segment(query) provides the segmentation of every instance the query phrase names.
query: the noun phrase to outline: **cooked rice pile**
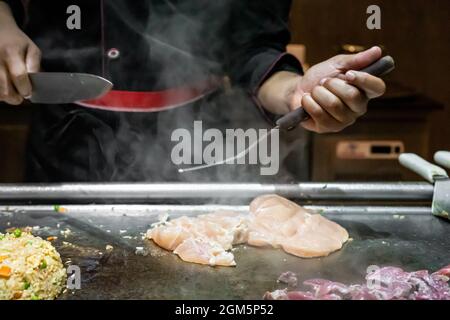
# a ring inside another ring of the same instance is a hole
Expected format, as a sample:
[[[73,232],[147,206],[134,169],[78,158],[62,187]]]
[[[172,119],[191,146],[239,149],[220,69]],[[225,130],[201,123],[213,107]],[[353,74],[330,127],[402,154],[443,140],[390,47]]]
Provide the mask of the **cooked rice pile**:
[[[39,300],[43,299],[48,300],[56,298],[62,291],[66,284],[66,271],[63,265],[59,254],[49,242],[17,229],[13,233],[3,234],[0,233],[0,300],[9,300],[13,299],[30,300]]]

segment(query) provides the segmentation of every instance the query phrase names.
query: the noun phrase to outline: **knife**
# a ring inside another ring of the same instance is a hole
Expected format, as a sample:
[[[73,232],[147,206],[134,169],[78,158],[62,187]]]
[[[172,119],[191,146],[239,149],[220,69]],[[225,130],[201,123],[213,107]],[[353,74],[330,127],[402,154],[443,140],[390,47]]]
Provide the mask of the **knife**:
[[[114,85],[109,81],[99,76],[90,74],[78,73],[46,72],[41,72],[39,73],[31,73],[29,74],[32,86],[32,93],[29,99],[32,103],[49,104],[58,104],[73,103],[79,101],[98,98],[109,92]]]
[[[427,161],[415,154],[409,153],[400,154],[399,160],[402,165],[418,174],[434,185],[434,189],[432,205],[432,213],[437,216],[445,218],[450,220],[450,181],[449,177],[444,169]],[[444,153],[440,152],[435,155],[435,158],[439,158],[439,160],[445,160],[445,163],[450,163],[450,158],[447,158],[448,154],[442,159]]]
[[[300,106],[299,108],[286,114],[286,115],[280,117],[276,122],[276,127],[273,129],[279,129],[288,131],[293,129],[300,123],[304,121],[309,119],[310,117],[303,107]],[[371,65],[359,71],[368,73],[375,76],[381,76],[385,75],[394,70],[395,66],[394,59],[390,56],[385,56],[377,61]]]

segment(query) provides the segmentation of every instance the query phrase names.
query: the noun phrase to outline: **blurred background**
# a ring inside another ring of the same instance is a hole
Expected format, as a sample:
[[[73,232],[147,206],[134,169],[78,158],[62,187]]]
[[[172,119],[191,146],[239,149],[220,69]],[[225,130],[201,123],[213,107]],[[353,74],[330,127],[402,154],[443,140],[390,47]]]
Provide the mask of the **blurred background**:
[[[309,149],[309,179],[315,181],[419,180],[417,176],[400,168],[397,163],[398,154],[404,151],[417,153],[430,160],[436,150],[450,150],[450,103],[449,82],[450,66],[449,62],[450,52],[449,38],[450,30],[450,1],[446,0],[294,0],[291,16],[292,45],[288,49],[307,65],[311,65],[343,52],[355,52],[374,45],[380,45],[396,60],[397,68],[387,79],[389,89],[386,96],[371,103],[368,114],[355,125],[338,134],[322,135],[312,135]],[[30,107],[13,107],[0,105],[0,182],[22,182],[24,169],[23,160],[30,115]],[[381,30],[370,30],[366,27],[367,9],[371,5],[378,5],[381,9]]]
[[[449,60],[450,54],[449,36],[450,32],[450,1],[446,0],[294,0],[291,17],[292,43],[303,44],[306,48],[305,58],[308,64],[312,65],[338,53],[346,44],[370,47],[376,44],[384,47],[387,53],[395,58],[397,65],[396,70],[387,77],[388,91],[386,97],[373,102],[366,117],[352,127],[337,135],[314,136],[311,166],[312,180],[375,180],[418,179],[415,175],[397,167],[395,147],[399,147],[408,152],[416,152],[430,161],[435,151],[443,149],[450,150],[450,64]],[[370,5],[378,5],[381,9],[381,30],[368,30],[365,23],[369,15],[365,12]],[[393,149],[389,151],[389,145],[395,145]],[[391,159],[374,159],[378,157]]]

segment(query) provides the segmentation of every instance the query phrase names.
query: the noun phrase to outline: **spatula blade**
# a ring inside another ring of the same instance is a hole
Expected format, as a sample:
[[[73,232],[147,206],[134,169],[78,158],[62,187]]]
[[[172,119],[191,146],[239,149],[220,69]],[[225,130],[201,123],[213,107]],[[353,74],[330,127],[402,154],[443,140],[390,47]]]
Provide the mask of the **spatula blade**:
[[[433,199],[432,211],[434,215],[442,217],[450,220],[450,179],[445,180],[439,180],[435,182],[435,187]]]

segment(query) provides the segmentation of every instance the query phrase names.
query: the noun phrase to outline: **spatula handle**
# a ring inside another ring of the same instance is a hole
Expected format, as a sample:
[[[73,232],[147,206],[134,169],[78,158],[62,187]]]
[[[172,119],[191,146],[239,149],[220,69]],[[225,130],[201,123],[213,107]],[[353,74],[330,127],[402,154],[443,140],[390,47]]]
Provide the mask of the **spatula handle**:
[[[440,151],[435,153],[434,158],[435,162],[440,165],[449,169],[450,169],[450,152],[446,151]]]
[[[276,125],[282,130],[290,130],[296,127],[299,123],[309,119],[309,116],[303,107],[299,107],[299,108],[295,110],[288,113],[280,118],[276,121]],[[368,73],[375,76],[381,76],[385,75],[390,72],[395,68],[395,64],[394,59],[390,56],[385,56],[377,61],[371,65],[359,71]]]
[[[418,174],[433,184],[435,182],[435,178],[439,176],[443,178],[448,176],[445,170],[440,167],[433,164],[429,162],[417,155],[412,153],[402,153],[399,158],[399,162],[405,167]]]

